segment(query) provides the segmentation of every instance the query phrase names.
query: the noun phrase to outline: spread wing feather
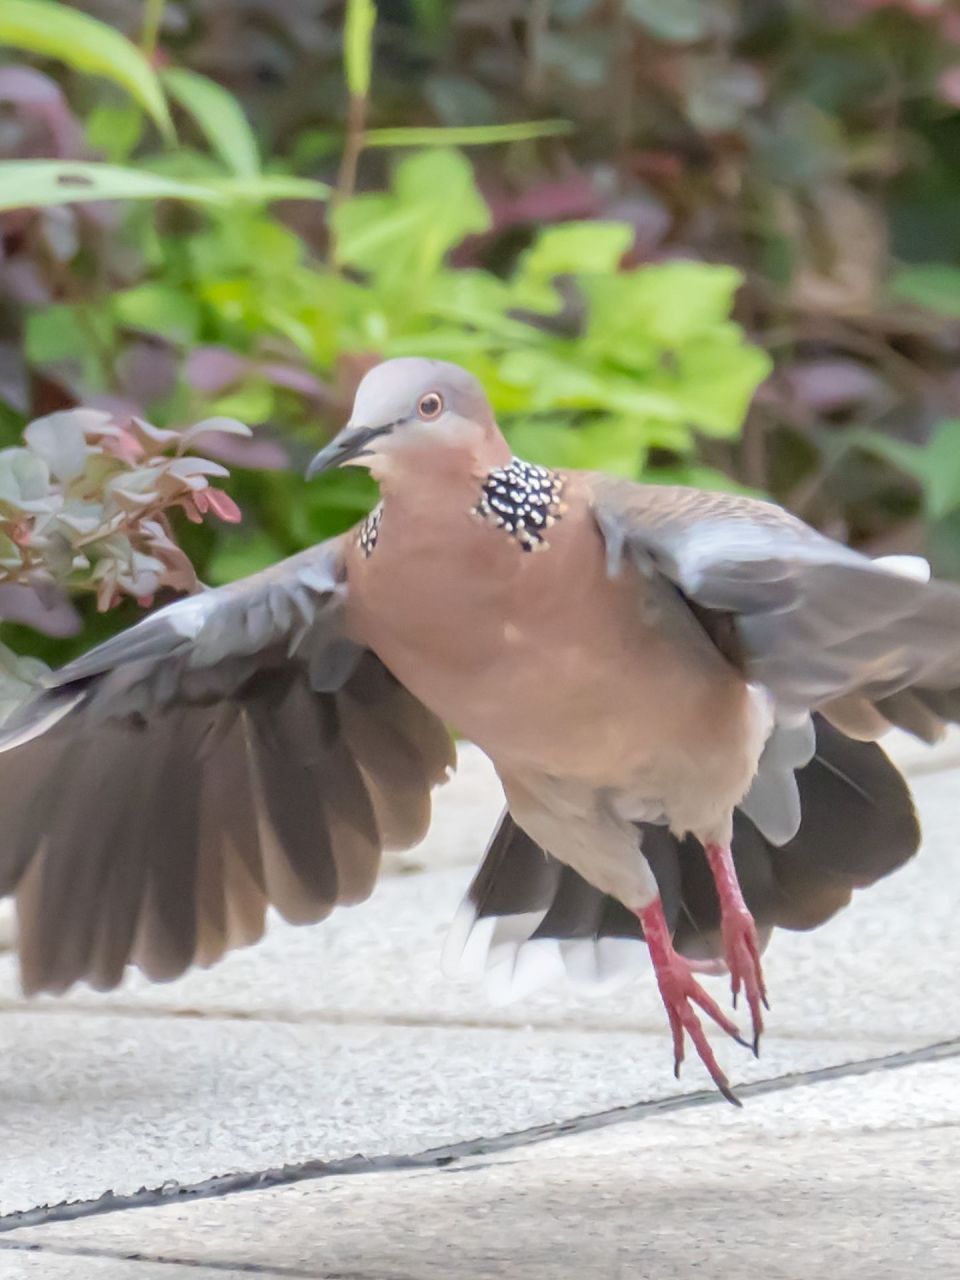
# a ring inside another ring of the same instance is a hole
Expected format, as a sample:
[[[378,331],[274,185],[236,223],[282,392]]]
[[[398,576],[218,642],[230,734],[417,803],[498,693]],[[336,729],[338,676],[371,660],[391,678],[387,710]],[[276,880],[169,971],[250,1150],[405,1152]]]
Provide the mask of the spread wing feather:
[[[359,902],[372,891],[384,847],[407,847],[422,837],[430,818],[430,788],[446,777],[455,757],[445,728],[378,661],[344,634],[345,585],[340,541],[334,539],[239,583],[177,602],[69,664],[0,731],[0,895],[16,894],[21,971],[25,991],[62,991],[81,978],[104,990],[116,985],[131,962],[155,980],[171,979],[195,963],[208,964],[261,936],[268,904],[297,924],[323,919],[336,905]]]

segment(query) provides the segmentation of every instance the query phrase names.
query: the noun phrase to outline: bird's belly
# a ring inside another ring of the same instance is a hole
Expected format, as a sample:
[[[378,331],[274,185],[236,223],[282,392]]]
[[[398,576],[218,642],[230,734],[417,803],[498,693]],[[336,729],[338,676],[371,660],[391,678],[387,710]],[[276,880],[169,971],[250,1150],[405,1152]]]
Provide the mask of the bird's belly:
[[[676,829],[703,831],[727,814],[748,790],[766,734],[749,688],[684,613],[670,626],[658,615],[653,624],[635,608],[633,586],[611,583],[600,567],[578,595],[504,589],[495,575],[451,574],[420,557],[418,573],[377,583],[353,608],[353,626],[390,669],[428,708],[480,746],[503,772],[566,778],[608,796],[625,819],[669,821]]]

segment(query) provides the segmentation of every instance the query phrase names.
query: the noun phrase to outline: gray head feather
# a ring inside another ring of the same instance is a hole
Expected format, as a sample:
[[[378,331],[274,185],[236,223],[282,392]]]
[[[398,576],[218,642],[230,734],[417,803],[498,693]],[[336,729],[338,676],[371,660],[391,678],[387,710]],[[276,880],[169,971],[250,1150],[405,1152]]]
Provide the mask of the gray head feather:
[[[424,395],[434,392],[441,396],[446,410],[466,419],[483,423],[492,422],[492,410],[479,381],[456,364],[418,357],[395,358],[376,366],[364,377],[357,391],[350,426],[371,427],[405,422],[416,417],[418,403]]]

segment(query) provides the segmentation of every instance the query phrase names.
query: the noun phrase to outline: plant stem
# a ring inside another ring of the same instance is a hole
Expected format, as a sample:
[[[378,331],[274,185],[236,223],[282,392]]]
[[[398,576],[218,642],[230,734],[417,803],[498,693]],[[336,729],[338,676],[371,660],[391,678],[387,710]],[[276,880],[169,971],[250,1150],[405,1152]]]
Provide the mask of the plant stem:
[[[349,100],[345,144],[338,175],[334,200],[337,202],[350,196],[354,192],[359,157],[365,144],[365,133],[368,101],[366,96],[352,95]]]
[[[336,185],[329,202],[331,213],[344,200],[350,197],[354,192],[359,158],[365,143],[365,131],[368,101],[366,95],[350,95],[348,107],[346,137]],[[331,232],[328,259],[331,264],[336,265],[336,248]]]
[[[140,41],[140,47],[145,57],[152,60],[157,48],[158,39],[166,5],[166,0],[145,0],[144,17]]]
[[[636,54],[634,27],[630,20],[624,0],[617,0],[613,10],[614,54],[610,86],[613,92],[611,107],[611,120],[616,149],[617,164],[622,183],[629,178],[629,161],[633,128],[633,115],[635,84],[634,61]],[[648,41],[643,50],[644,55],[653,58],[651,46]]]
[[[543,88],[543,40],[549,25],[551,0],[530,0],[530,6],[526,24],[525,39],[525,48],[526,62],[523,87],[527,101],[535,104],[539,102]]]

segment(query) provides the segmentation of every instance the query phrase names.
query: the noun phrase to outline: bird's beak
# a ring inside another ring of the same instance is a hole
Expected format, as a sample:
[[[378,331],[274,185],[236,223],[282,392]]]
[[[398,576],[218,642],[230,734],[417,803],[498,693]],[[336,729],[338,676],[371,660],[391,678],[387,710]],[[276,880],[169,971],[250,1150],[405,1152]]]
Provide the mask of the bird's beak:
[[[308,480],[357,458],[366,456],[370,452],[366,446],[377,438],[390,433],[396,424],[390,423],[374,427],[356,426],[348,423],[334,438],[331,442],[316,454],[310,463],[305,473]]]

